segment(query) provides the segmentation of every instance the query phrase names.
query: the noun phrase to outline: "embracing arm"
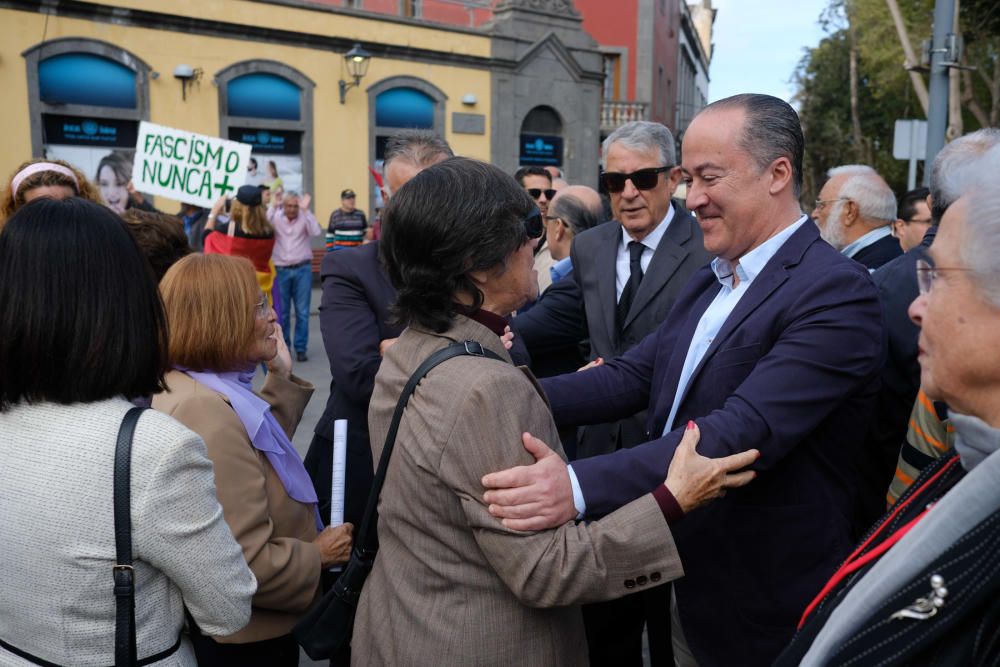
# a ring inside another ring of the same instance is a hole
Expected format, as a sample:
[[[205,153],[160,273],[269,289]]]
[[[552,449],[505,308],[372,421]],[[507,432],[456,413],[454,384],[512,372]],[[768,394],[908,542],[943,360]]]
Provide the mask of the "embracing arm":
[[[270,513],[266,488],[265,462],[253,447],[241,422],[229,405],[219,398],[197,393],[178,404],[171,416],[198,433],[206,443],[209,457],[214,465],[217,495],[229,528],[243,550],[243,554],[258,582],[258,589],[252,603],[258,607],[294,612],[303,611],[313,600],[318,589],[321,567],[321,550],[316,544],[290,537],[277,537]]]
[[[657,352],[663,345],[658,327],[624,355],[581,372],[568,373],[539,380],[551,405],[554,418],[560,427],[611,422],[628,417],[648,407],[653,367]]]
[[[531,461],[517,441],[525,428],[553,438],[558,437],[543,402],[528,383],[494,383],[487,379],[471,391],[458,409],[459,417],[442,455],[440,476],[461,501],[465,516],[484,555],[510,590],[525,604],[539,607],[558,606],[618,597],[631,592],[624,582],[644,574],[650,582],[672,580],[683,573],[670,532],[656,499],[649,495],[598,522],[584,523],[566,522],[554,529],[536,533],[515,532],[490,515],[482,499],[481,477],[489,471]]]
[[[696,419],[702,434],[702,452],[709,457],[725,456],[754,447],[762,453],[754,468],[760,472],[776,465],[849,398],[872,381],[882,365],[882,320],[878,299],[870,278],[846,267],[808,285],[802,284],[795,305],[783,312],[790,318],[768,351],[755,364],[747,377],[720,407]],[[602,515],[647,492],[657,483],[659,472],[671,459],[682,434],[682,428],[676,428],[664,436],[634,448],[576,462],[572,465],[585,497],[588,514]]]

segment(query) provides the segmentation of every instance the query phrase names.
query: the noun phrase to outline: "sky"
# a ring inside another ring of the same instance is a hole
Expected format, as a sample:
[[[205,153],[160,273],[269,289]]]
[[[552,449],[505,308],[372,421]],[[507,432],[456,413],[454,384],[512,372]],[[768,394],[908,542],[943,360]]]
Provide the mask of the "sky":
[[[827,0],[713,0],[713,6],[718,10],[714,24],[713,41],[715,46],[710,71],[709,102],[739,93],[752,92],[770,94],[788,101],[794,93],[792,75],[806,48],[816,46],[824,35],[818,21],[821,12],[829,4]]]

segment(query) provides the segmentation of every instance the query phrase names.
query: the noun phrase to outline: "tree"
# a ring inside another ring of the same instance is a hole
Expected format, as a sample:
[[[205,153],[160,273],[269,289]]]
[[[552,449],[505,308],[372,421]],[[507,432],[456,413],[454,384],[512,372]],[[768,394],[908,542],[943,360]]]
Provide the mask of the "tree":
[[[887,0],[831,0],[819,19],[828,35],[814,48],[807,50],[794,75],[797,91],[796,98],[806,137],[805,175],[805,195],[810,201],[825,180],[825,170],[843,164],[865,162],[879,171],[898,194],[906,187],[906,163],[891,158],[894,121],[898,119],[924,119],[926,115],[913,80],[913,73],[903,66],[907,58]],[[1000,124],[1000,4],[995,0],[960,0],[959,24],[966,46],[963,62],[977,69],[960,72],[961,124],[966,131]],[[931,38],[935,0],[895,0],[909,40],[915,45]]]

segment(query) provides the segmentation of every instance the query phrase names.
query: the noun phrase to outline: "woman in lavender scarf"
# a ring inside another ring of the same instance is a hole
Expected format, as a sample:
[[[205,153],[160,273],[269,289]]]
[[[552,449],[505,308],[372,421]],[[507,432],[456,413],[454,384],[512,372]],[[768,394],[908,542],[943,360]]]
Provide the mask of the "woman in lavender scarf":
[[[290,440],[314,387],[291,373],[292,363],[273,310],[259,289],[252,264],[244,258],[215,255],[190,255],[171,267],[160,284],[170,330],[170,359],[175,369],[166,375],[167,392],[153,398],[153,407],[172,416],[204,438],[214,465],[217,493],[227,522],[259,584],[249,625],[239,633],[225,638],[198,637],[195,642],[200,665],[298,665],[298,646],[289,632],[298,618],[318,598],[321,570],[348,559],[351,542],[351,524],[324,529],[317,510],[315,490]],[[269,373],[258,395],[250,386],[256,365],[267,362]]]

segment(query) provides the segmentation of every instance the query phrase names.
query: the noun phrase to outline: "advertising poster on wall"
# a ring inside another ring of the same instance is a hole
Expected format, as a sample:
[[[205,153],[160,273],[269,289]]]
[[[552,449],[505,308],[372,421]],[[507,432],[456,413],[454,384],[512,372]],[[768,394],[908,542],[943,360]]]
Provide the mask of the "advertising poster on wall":
[[[251,158],[256,164],[256,172],[248,175],[247,183],[270,185],[274,190],[276,182],[285,191],[303,193],[303,167],[301,153],[301,132],[235,127],[229,129],[229,140],[251,145]]]
[[[128,200],[127,186],[132,176],[133,155],[139,124],[133,121],[43,114],[43,127],[45,146],[44,153],[47,158],[64,160],[76,167],[97,185],[106,204],[118,213],[124,213]]]

